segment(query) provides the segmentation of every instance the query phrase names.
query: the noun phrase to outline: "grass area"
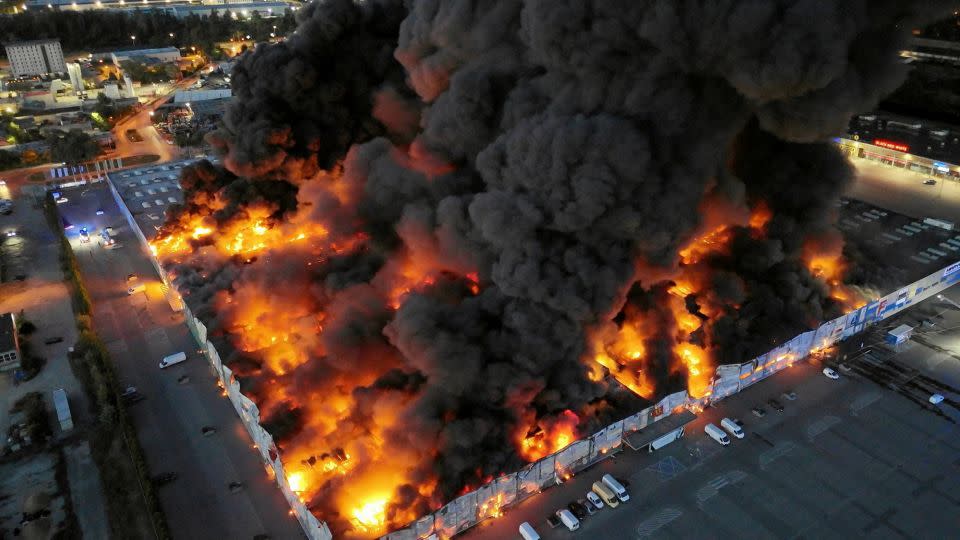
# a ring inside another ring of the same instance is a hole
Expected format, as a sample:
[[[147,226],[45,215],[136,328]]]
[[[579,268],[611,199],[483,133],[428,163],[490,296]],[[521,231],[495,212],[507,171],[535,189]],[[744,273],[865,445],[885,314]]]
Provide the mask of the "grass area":
[[[80,334],[78,341],[69,357],[72,369],[91,398],[96,420],[90,441],[92,455],[99,468],[105,491],[112,535],[117,538],[140,538],[145,530],[154,530],[157,538],[170,538],[169,532],[149,470],[132,422],[119,395],[120,383],[113,363],[105,346],[90,326],[90,316],[77,315],[77,324]]]
[[[62,223],[52,196],[48,192],[44,206],[44,210],[48,225],[59,238],[60,246],[60,259],[61,267],[69,284],[74,311],[81,314],[90,314],[92,307],[90,297],[81,277],[78,262],[63,229]]]
[[[98,467],[103,484],[112,536],[116,538],[142,538],[145,532],[152,530],[156,538],[165,539],[170,537],[166,521],[142,449],[136,436],[136,431],[120,396],[120,384],[115,367],[105,346],[95,332],[91,322],[92,303],[82,279],[76,258],[64,233],[53,198],[48,194],[44,209],[49,225],[59,238],[61,248],[60,259],[72,295],[79,337],[69,357],[71,367],[90,398],[95,420],[90,433],[91,453]]]

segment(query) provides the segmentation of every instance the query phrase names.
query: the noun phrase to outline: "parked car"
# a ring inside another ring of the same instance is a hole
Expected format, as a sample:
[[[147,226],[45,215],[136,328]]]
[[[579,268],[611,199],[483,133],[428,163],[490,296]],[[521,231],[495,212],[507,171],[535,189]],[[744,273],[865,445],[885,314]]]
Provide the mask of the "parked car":
[[[126,276],[126,281],[129,282],[135,281],[139,278],[138,277],[135,273],[131,273]]]
[[[95,215],[99,216],[104,214],[104,210],[101,208],[97,208],[95,212]]]
[[[556,528],[561,525],[561,522],[559,518],[554,514],[552,514],[548,516],[547,521],[548,525],[552,528]]]
[[[589,515],[585,507],[578,502],[574,501],[567,505],[567,509],[579,520],[584,520]]]
[[[849,365],[845,363],[840,363],[838,367],[839,367],[840,371],[842,371],[846,373],[850,373],[852,371],[852,367]]]
[[[601,498],[597,494],[592,491],[588,491],[586,495],[586,499],[598,510],[603,508],[604,504]]]
[[[927,178],[923,180],[923,184],[926,185],[936,185],[937,181],[935,179],[931,178]]]
[[[130,395],[133,395],[138,393],[138,389],[134,386],[129,386],[125,388],[121,394],[121,397],[126,397]]]
[[[766,413],[764,409],[759,406],[757,406],[753,408],[752,407],[751,411],[755,416],[760,417],[764,417]]]
[[[65,203],[69,201],[69,199],[65,197],[60,197],[56,199],[56,203],[59,204]]]
[[[90,241],[89,233],[86,227],[81,227],[79,231],[79,235],[81,243],[89,243]]]
[[[839,374],[838,374],[832,369],[828,367],[825,367],[822,372],[825,376],[831,379],[835,380],[839,379]]]
[[[584,508],[588,515],[592,515],[596,513],[597,509],[593,504],[585,499],[580,499],[576,502]]]
[[[930,403],[935,405],[939,404],[945,400],[944,396],[940,394],[934,394],[930,395],[929,401]]]
[[[49,345],[55,344],[63,342],[63,337],[59,336],[55,336],[53,337],[49,337],[44,340],[44,344]]]
[[[785,410],[784,409],[783,405],[774,399],[770,399],[767,403],[771,408],[779,412],[783,412]]]
[[[793,401],[797,399],[797,394],[792,390],[785,390],[780,396],[789,401]]]

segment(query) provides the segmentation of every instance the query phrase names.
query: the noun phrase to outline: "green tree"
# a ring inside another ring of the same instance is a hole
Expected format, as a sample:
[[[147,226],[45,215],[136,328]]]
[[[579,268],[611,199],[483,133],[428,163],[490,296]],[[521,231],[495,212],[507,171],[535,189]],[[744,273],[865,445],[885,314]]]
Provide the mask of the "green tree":
[[[74,164],[90,160],[96,156],[100,150],[98,143],[81,130],[74,129],[67,132],[57,131],[51,132],[48,136],[47,141],[50,147],[50,153],[52,161],[61,161],[70,164]]]

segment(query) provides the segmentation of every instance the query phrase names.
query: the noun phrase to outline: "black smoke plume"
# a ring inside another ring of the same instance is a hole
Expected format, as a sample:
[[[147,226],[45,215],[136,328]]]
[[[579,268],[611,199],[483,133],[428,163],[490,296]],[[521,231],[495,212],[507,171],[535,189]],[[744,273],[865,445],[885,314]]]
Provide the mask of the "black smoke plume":
[[[571,409],[580,416],[582,435],[627,412],[607,382],[588,378],[591,329],[646,312],[659,330],[647,341],[659,393],[682,388],[682,377],[671,369],[667,276],[678,270],[677,250],[701,231],[703,201],[722,200],[747,212],[763,204],[773,213],[763,237],[734,226],[728,252],[711,255],[696,263],[710,275],[708,287],[685,300],[694,315],[709,303],[720,312],[692,339],[711,346],[719,362],[742,362],[840,310],[825,284],[803,266],[804,242],[830,233],[830,207],[850,177],[850,168],[828,142],[856,112],[868,109],[902,82],[905,68],[896,54],[913,27],[946,12],[946,3],[893,0],[483,0],[444,2],[434,0],[316,1],[301,12],[301,28],[283,44],[259,46],[241,60],[234,77],[235,98],[215,139],[229,173],[201,167],[187,174],[185,213],[196,212],[213,190],[232,202],[223,217],[254,201],[269,202],[277,221],[322,221],[340,238],[359,233],[364,239],[346,251],[319,256],[305,248],[277,249],[251,265],[199,255],[181,259],[179,283],[213,325],[230,334],[212,300],[254,285],[271,293],[276,308],[295,303],[301,320],[325,313],[320,337],[305,329],[296,336],[310,358],[290,372],[251,374],[294,394],[317,395],[316,388],[356,397],[354,408],[334,431],[319,433],[309,425],[280,441],[288,448],[324,442],[318,454],[361,441],[377,428],[379,407],[400,408],[399,419],[383,430],[384,444],[414,458],[387,514],[398,517],[404,508],[427,511],[487,477],[520,468],[516,436]],[[338,530],[350,529],[349,516],[328,503],[345,485],[335,478],[322,485],[316,511]],[[408,261],[419,261],[429,276],[392,307],[390,295]],[[436,479],[430,494],[415,488]],[[274,182],[295,188],[266,188]]]

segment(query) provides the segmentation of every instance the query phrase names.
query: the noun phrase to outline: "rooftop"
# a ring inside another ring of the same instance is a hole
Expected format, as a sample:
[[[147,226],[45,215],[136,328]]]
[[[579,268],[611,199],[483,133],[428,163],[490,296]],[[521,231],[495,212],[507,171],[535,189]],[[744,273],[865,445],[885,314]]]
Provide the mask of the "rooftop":
[[[36,40],[32,40],[15,42],[10,42],[4,43],[4,47],[29,46],[34,45],[38,45],[50,43],[60,43],[59,39],[40,39]]]
[[[108,177],[137,223],[147,240],[152,238],[164,221],[166,208],[172,204],[183,202],[183,197],[179,182],[179,175],[183,168],[196,160],[188,159],[109,173]]]

